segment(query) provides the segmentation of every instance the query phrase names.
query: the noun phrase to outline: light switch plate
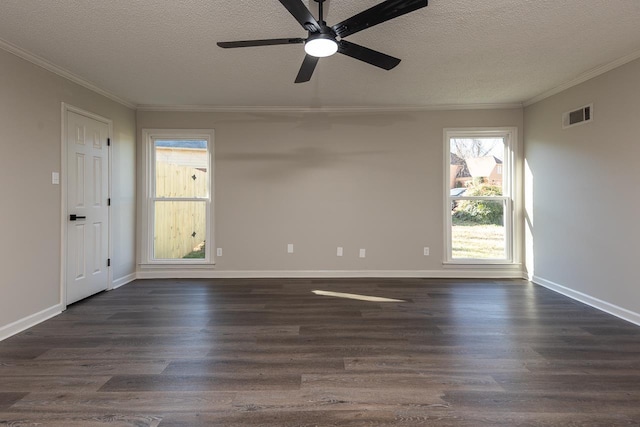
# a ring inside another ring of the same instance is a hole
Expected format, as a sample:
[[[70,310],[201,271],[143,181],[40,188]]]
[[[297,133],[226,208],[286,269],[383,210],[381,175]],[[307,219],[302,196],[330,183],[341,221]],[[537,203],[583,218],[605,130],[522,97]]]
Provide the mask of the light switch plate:
[[[52,184],[57,185],[61,184],[60,183],[60,177],[59,172],[52,172]]]
[[[293,244],[288,244],[287,247],[287,252],[290,253],[294,253],[294,249]]]
[[[217,248],[216,256],[217,255],[219,257],[223,256],[222,255],[222,248]]]

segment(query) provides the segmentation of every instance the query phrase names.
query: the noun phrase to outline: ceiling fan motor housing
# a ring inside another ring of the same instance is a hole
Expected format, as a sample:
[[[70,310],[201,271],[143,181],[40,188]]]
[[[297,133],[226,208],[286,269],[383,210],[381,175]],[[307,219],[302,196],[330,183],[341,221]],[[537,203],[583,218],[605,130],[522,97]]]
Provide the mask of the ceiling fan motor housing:
[[[313,33],[309,32],[309,35],[305,42],[305,52],[310,55],[317,57],[326,57],[335,54],[338,50],[338,44],[335,33],[331,28],[321,23],[321,28],[320,32]]]

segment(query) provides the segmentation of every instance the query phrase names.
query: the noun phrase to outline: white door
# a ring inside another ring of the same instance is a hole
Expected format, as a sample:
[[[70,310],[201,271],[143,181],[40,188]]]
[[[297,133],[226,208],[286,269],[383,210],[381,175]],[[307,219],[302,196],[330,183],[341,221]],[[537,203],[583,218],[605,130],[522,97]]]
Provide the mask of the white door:
[[[108,124],[67,110],[67,210],[66,287],[66,303],[70,304],[106,289],[108,282],[108,227],[109,223],[108,190],[108,147],[107,143],[109,128]]]

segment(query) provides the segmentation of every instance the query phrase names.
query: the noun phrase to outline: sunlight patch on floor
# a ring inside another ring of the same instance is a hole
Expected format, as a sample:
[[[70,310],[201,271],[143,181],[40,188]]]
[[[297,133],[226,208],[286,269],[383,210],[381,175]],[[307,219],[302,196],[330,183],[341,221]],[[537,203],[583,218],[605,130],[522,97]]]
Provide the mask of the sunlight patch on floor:
[[[380,297],[363,295],[347,293],[335,292],[330,291],[314,290],[313,293],[317,295],[328,296],[358,300],[374,302],[407,302],[404,300],[395,299]]]

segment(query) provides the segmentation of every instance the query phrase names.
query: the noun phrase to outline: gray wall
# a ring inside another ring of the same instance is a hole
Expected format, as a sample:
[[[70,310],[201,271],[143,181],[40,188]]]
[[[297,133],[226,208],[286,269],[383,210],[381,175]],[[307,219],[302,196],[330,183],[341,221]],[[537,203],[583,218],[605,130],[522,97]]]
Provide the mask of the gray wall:
[[[537,280],[548,285],[558,285],[602,301],[599,307],[618,312],[614,306],[634,312],[640,321],[640,290],[636,270],[638,261],[640,236],[640,200],[638,188],[640,175],[640,59],[632,62],[529,107],[525,109],[525,156],[529,171],[526,186],[529,191],[527,206],[531,229],[528,244],[531,249],[528,269],[535,274]],[[563,130],[561,124],[562,113],[594,102],[594,119],[591,123]],[[583,295],[575,294],[580,298],[590,300]]]
[[[310,113],[305,114],[193,113],[139,111],[137,115],[139,139],[143,128],[190,128],[215,130],[215,246],[223,248],[224,255],[217,259],[216,271],[375,270],[443,270],[443,128],[450,127],[514,126],[522,129],[523,113],[521,109],[364,114]],[[294,243],[295,254],[286,254],[287,243]],[[357,258],[360,247],[367,250],[366,259]],[[344,257],[336,257],[337,246],[344,247]],[[430,246],[431,256],[423,256],[423,246]],[[139,217],[138,223],[143,227],[147,220]]]
[[[2,195],[0,201],[0,283],[0,328],[58,304],[60,300],[61,226],[61,187],[51,183],[51,172],[61,172],[61,102],[110,118],[114,121],[112,158],[113,184],[112,196],[113,278],[117,280],[135,272],[135,115],[134,111],[0,49],[0,181],[2,185]]]

